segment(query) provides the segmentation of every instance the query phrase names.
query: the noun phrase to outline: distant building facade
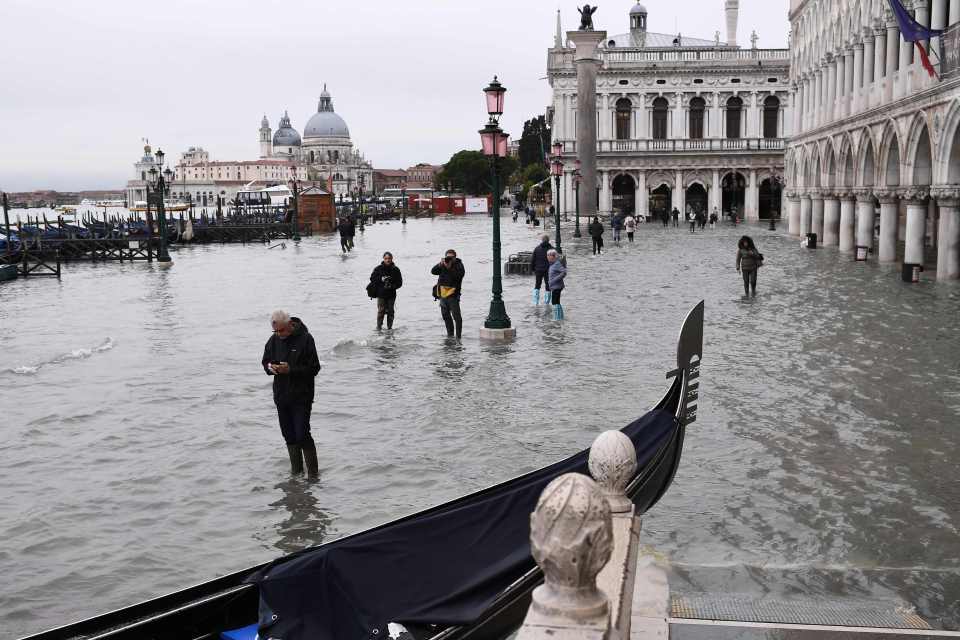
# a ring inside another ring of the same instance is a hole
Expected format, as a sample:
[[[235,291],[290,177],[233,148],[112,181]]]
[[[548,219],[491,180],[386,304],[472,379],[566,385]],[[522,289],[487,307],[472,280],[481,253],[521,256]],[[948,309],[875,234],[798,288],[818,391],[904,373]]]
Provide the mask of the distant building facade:
[[[725,0],[727,40],[721,43],[719,31],[713,40],[647,32],[647,9],[638,2],[628,13],[630,32],[609,36],[600,49],[601,64],[597,74],[598,131],[597,161],[600,211],[608,215],[615,210],[649,216],[673,209],[733,212],[754,219],[780,215],[785,141],[792,132],[789,50],[785,49],[757,49],[755,35],[750,49],[737,47],[738,0]],[[567,46],[558,15],[554,46],[548,52],[548,78],[553,91],[552,105],[547,109],[554,140],[563,144],[565,166],[558,205],[569,213],[575,209],[572,175],[576,158],[576,104],[577,82],[573,45]]]

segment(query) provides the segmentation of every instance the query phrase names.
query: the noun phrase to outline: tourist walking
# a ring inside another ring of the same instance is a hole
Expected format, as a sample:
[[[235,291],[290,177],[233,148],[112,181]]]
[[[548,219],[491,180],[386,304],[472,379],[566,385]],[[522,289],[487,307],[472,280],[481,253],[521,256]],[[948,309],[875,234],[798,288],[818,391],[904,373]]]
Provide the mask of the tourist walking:
[[[615,243],[619,246],[621,239],[621,235],[623,228],[623,216],[618,212],[614,214],[614,215],[611,221],[611,225],[613,232],[613,239]]]
[[[560,301],[562,292],[565,286],[564,281],[567,271],[559,257],[556,250],[550,249],[547,253],[547,258],[550,264],[548,275],[548,279],[549,289],[552,294],[552,299],[554,310],[554,320],[564,320],[564,312]]]
[[[709,220],[711,229],[715,228],[718,221],[718,212],[715,206],[714,209],[710,216]]]
[[[318,474],[318,464],[315,444],[310,432],[310,418],[314,396],[314,380],[321,368],[314,341],[305,324],[298,317],[292,317],[284,311],[278,310],[271,314],[271,325],[274,333],[267,342],[263,354],[262,365],[266,373],[273,377],[273,394],[282,435],[286,443],[293,475],[303,473],[305,462],[308,475],[315,478]]]
[[[669,227],[669,222],[670,214],[666,209],[662,209],[660,213],[660,217],[665,228]]]
[[[368,294],[377,299],[377,330],[381,332],[385,316],[388,330],[393,329],[397,291],[403,284],[401,271],[394,262],[391,252],[385,252],[381,263],[371,272]]]
[[[695,233],[696,228],[697,220],[696,216],[692,210],[689,210],[686,215],[687,220],[690,226],[690,232]]]
[[[341,249],[344,254],[352,250],[353,243],[354,227],[352,222],[346,216],[340,219],[337,227],[340,237]]]
[[[603,242],[602,236],[604,231],[603,225],[600,222],[598,217],[594,217],[593,220],[588,227],[588,232],[592,239],[593,247],[593,255],[602,254]]]
[[[627,233],[628,241],[630,243],[634,242],[634,237],[636,229],[637,223],[636,219],[631,215],[628,214],[624,222],[624,225]]]
[[[707,222],[707,218],[705,210],[697,208],[696,215],[698,225],[701,231],[705,230]]]
[[[673,221],[673,226],[678,228],[679,224],[679,218],[680,214],[679,210],[675,207],[674,206],[671,213]]]
[[[744,297],[751,295],[756,296],[757,272],[759,267],[763,265],[763,256],[756,248],[753,240],[748,236],[742,236],[738,243],[736,263],[737,271],[741,273],[743,278],[744,292]]]
[[[532,293],[532,301],[534,305],[538,305],[540,301],[541,286],[547,278],[547,274],[550,264],[547,258],[547,252],[553,248],[549,241],[549,235],[545,234],[541,237],[541,242],[533,251],[530,265],[535,277],[535,286]],[[545,304],[551,304],[551,294],[548,281],[544,298]]]
[[[460,299],[462,282],[465,275],[465,269],[462,261],[458,258],[455,250],[449,249],[442,260],[432,268],[431,273],[438,276],[438,281],[433,290],[434,298],[439,301],[441,313],[449,338],[455,336],[459,340],[462,336],[462,318],[460,306]]]

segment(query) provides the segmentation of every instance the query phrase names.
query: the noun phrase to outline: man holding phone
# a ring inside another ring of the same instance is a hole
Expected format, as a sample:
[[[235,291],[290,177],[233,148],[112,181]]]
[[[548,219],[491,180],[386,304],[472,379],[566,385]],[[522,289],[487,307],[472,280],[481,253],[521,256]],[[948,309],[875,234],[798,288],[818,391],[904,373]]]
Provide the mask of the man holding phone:
[[[320,371],[320,364],[314,341],[307,328],[299,318],[289,316],[285,311],[277,310],[271,314],[271,324],[274,332],[266,344],[262,360],[262,366],[267,374],[273,376],[273,393],[282,434],[286,442],[291,465],[291,472],[295,474],[303,473],[305,461],[308,475],[315,478],[318,474],[318,463],[315,444],[310,432],[310,418],[314,396],[314,379]]]
[[[462,319],[460,305],[460,297],[462,281],[465,276],[465,269],[462,261],[458,258],[455,250],[449,249],[442,260],[432,268],[431,273],[438,276],[438,281],[434,288],[434,298],[439,301],[442,317],[447,330],[448,337],[456,336],[459,340],[462,335]]]

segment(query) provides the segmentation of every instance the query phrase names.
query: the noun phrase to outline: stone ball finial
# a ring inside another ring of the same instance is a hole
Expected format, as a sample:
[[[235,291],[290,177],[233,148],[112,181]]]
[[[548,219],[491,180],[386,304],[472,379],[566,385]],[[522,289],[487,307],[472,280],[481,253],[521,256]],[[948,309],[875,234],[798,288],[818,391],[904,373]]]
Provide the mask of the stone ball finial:
[[[608,430],[598,436],[590,449],[588,466],[591,474],[601,488],[610,505],[612,513],[622,513],[630,511],[633,502],[625,495],[625,490],[637,471],[636,451],[631,439],[619,430]]]
[[[581,474],[569,473],[555,479],[544,490],[531,517],[531,548],[533,557],[544,573],[545,583],[534,591],[532,607],[540,614],[578,620],[587,620],[608,615],[607,599],[597,587],[596,578],[609,559],[612,552],[613,541],[611,512],[607,501],[598,485],[590,478]]]

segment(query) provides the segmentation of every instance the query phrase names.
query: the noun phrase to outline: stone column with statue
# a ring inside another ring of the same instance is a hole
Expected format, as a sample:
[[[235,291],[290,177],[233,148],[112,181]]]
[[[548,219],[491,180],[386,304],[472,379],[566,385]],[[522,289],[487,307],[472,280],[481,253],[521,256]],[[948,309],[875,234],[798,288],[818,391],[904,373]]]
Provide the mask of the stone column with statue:
[[[606,40],[606,31],[594,31],[592,17],[597,8],[585,5],[580,9],[581,23],[579,30],[567,32],[567,39],[575,45],[574,59],[577,71],[577,129],[576,133],[577,153],[581,163],[580,208],[581,214],[590,220],[597,215],[597,123],[596,78],[600,63],[598,48],[600,44]]]

